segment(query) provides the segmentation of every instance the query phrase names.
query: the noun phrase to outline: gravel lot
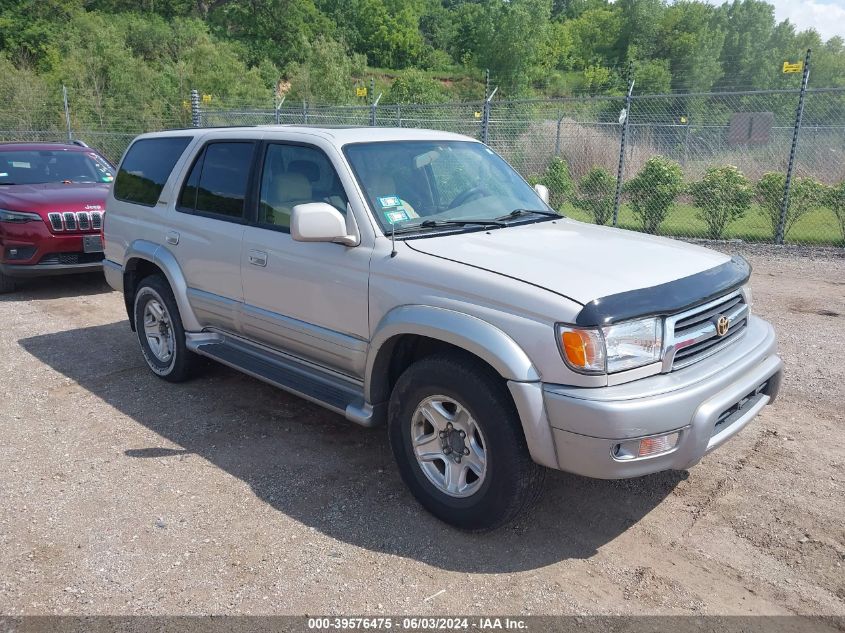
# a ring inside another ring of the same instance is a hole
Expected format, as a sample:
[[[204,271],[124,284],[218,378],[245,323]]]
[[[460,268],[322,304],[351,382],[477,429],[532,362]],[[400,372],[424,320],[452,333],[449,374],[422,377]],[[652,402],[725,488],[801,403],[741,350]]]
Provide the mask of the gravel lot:
[[[214,364],[199,378],[180,386],[164,383],[146,370],[120,299],[97,276],[34,282],[16,294],[0,298],[0,430],[0,614],[572,614],[845,614],[845,297],[845,258],[842,251],[811,251],[798,257],[770,248],[742,249],[754,266],[755,310],[777,326],[787,370],[782,398],[738,437],[691,470],[609,483],[551,472],[541,506],[520,523],[488,535],[466,535],[441,524],[419,508],[398,479],[383,429],[364,430],[308,403]]]

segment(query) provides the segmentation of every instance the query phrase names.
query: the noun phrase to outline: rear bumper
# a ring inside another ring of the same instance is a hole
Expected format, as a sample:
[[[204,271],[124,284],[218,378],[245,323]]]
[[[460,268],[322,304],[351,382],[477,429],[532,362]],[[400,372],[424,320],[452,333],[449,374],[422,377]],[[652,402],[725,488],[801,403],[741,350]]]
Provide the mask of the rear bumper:
[[[685,369],[611,387],[590,389],[544,384],[542,388],[544,411],[551,429],[551,439],[558,468],[581,475],[605,479],[633,477],[666,470],[689,468],[744,428],[764,406],[775,399],[781,383],[782,362],[776,353],[776,337],[771,326],[760,318],[750,317],[748,329],[742,339],[722,352]],[[619,447],[637,446],[640,439],[673,432],[679,433],[677,444],[670,451],[647,457],[635,457]]]
[[[103,269],[102,262],[92,262],[94,263],[71,264],[67,265],[55,264],[17,265],[5,264],[0,264],[0,273],[11,278],[29,278],[70,274],[77,274],[99,272]]]

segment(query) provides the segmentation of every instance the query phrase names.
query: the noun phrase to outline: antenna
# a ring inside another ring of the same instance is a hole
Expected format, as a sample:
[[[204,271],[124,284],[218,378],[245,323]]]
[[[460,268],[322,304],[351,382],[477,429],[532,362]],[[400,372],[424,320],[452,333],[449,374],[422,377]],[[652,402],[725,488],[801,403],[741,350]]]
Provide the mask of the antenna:
[[[391,222],[391,245],[392,249],[390,255],[391,258],[395,257],[397,254],[395,247],[395,222]]]

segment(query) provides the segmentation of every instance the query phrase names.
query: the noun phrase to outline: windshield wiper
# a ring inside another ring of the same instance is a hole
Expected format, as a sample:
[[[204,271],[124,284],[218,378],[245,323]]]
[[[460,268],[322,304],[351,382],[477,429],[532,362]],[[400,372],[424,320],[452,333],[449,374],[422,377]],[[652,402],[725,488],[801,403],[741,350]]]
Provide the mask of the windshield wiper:
[[[463,219],[461,220],[425,220],[419,223],[404,226],[395,230],[397,234],[409,232],[421,229],[449,227],[455,226],[460,227],[472,225],[503,227],[508,225],[498,219]]]
[[[553,211],[517,208],[505,215],[494,219],[497,221],[503,221],[531,214],[559,218],[564,217]]]
[[[426,220],[419,224],[420,226],[427,227],[436,227],[454,225],[454,226],[475,225],[488,225],[500,227],[506,225],[498,219],[461,219],[459,220]]]

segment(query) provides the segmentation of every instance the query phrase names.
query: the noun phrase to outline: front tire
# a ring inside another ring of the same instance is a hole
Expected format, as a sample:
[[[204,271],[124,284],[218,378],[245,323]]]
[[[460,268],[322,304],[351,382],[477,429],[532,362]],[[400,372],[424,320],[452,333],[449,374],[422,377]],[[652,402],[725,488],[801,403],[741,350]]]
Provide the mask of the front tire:
[[[531,460],[517,413],[503,380],[484,364],[472,357],[459,354],[437,354],[415,363],[400,376],[391,396],[389,408],[389,438],[401,476],[419,502],[436,517],[461,529],[472,531],[492,530],[513,520],[535,501],[542,489],[544,470]]]
[[[149,368],[158,376],[171,382],[183,382],[193,375],[197,356],[187,349],[185,334],[177,304],[167,281],[157,274],[145,278],[139,283],[134,302],[134,317],[141,350]]]

